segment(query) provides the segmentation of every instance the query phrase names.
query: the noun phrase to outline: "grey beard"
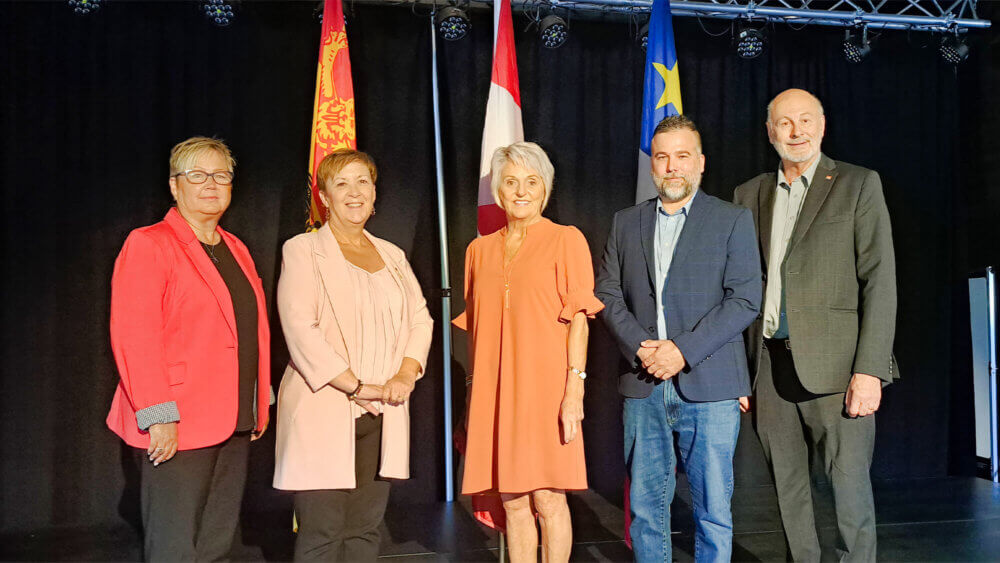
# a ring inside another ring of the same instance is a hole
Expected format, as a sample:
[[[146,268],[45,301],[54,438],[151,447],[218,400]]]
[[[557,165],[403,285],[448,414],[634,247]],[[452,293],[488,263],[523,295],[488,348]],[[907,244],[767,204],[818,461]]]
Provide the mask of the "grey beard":
[[[682,200],[691,195],[694,191],[697,185],[692,183],[685,178],[683,184],[678,188],[671,188],[667,187],[667,181],[660,177],[656,183],[657,191],[661,199],[669,203],[674,203]]]
[[[795,156],[785,150],[784,146],[780,143],[772,143],[773,146],[781,159],[789,162],[798,163],[809,162],[816,154],[815,152],[800,156]]]

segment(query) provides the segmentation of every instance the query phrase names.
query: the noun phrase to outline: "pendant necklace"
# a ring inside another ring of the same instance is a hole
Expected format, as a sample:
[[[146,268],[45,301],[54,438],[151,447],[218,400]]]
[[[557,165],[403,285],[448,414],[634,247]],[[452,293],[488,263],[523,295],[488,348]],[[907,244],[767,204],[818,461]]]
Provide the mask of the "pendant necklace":
[[[214,244],[214,245],[206,243],[202,243],[202,244],[213,263],[218,264],[220,260],[216,256],[214,252],[219,243]]]
[[[504,236],[504,265],[503,269],[504,287],[504,308],[508,310],[510,309],[510,276],[513,263],[520,251],[526,241],[527,233],[526,228],[522,238],[519,247],[512,255],[509,262],[506,260],[507,244],[507,236],[509,233],[509,227]]]

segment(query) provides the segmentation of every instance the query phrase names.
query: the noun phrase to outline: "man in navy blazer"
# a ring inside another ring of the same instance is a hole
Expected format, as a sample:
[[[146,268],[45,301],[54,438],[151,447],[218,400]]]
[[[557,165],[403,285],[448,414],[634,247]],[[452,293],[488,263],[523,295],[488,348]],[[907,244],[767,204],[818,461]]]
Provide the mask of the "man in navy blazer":
[[[750,384],[742,333],[759,315],[762,291],[759,254],[751,211],[698,191],[705,161],[697,128],[689,118],[671,115],[658,124],[652,140],[651,173],[660,196],[615,213],[596,285],[596,295],[606,305],[600,316],[616,340],[626,361],[619,378],[619,392],[624,395],[625,459],[630,476],[630,532],[636,561],[671,561],[670,506],[675,486],[675,442],[690,483],[696,521],[695,554],[696,561],[730,561],[732,550],[732,525],[733,457],[739,429],[739,413],[746,408]]]

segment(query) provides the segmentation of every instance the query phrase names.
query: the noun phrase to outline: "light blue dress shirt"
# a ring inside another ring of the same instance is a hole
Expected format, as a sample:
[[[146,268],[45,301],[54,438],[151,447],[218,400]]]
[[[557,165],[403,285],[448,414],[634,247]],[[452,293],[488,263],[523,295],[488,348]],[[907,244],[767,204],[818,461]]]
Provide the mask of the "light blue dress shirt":
[[[657,213],[654,234],[654,255],[656,283],[656,305],[659,312],[657,323],[658,339],[667,340],[667,312],[665,304],[664,294],[671,264],[678,240],[683,229],[693,201],[698,195],[697,190],[693,197],[679,210],[672,214],[668,214],[663,208],[661,203],[657,205]]]

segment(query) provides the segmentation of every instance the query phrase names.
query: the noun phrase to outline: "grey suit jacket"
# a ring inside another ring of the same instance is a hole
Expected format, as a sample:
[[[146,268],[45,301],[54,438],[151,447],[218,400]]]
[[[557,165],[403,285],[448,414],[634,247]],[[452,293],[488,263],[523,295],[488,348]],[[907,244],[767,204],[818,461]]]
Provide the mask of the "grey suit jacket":
[[[835,161],[822,154],[812,184],[808,189],[781,267],[786,296],[786,310],[792,354],[799,379],[805,388],[814,393],[845,392],[853,373],[866,373],[889,383],[899,375],[892,352],[897,304],[894,254],[889,216],[878,174],[870,169]],[[736,188],[733,201],[752,210],[757,231],[765,281],[770,260],[783,258],[769,256],[776,172],[760,175]],[[756,376],[762,346],[762,321],[759,317],[748,330],[747,345],[751,368]]]
[[[750,394],[750,382],[742,331],[759,315],[762,292],[758,255],[751,214],[747,210],[701,192],[696,192],[685,224],[676,245],[663,298],[667,312],[667,335],[681,351],[688,365],[676,376],[680,394],[688,401],[715,401],[731,399]],[[618,344],[625,360],[619,375],[619,392],[626,397],[645,398],[661,382],[647,373],[637,361],[636,354],[642,341],[657,338],[657,316],[654,276],[654,236],[658,199],[654,198],[615,214],[597,279],[595,294],[606,306],[599,314]]]

